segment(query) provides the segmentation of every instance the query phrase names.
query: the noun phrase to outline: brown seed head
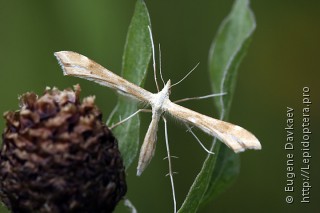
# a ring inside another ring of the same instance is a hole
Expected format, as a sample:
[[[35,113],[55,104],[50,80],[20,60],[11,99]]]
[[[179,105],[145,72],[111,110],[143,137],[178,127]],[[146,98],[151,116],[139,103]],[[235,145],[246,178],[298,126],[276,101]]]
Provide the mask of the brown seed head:
[[[102,115],[94,103],[94,97],[87,97],[80,103],[79,99],[80,85],[75,85],[75,91],[70,90],[46,89],[43,96],[39,97],[33,93],[26,93],[20,97],[20,110],[15,112],[6,112],[4,116],[6,123],[6,127],[2,136],[3,140],[0,152],[0,198],[12,212],[112,212],[118,202],[126,193],[125,171],[118,148],[117,142],[110,131],[102,122]]]

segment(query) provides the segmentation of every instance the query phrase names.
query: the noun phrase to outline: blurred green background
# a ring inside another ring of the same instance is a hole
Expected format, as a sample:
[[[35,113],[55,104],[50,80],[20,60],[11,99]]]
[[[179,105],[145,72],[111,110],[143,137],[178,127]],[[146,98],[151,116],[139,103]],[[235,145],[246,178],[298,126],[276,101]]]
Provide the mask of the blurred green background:
[[[199,212],[315,212],[319,207],[320,192],[319,183],[320,176],[319,167],[319,132],[320,121],[319,98],[320,84],[319,80],[320,18],[320,2],[315,0],[306,1],[271,0],[251,2],[251,6],[256,16],[257,28],[248,53],[240,68],[239,77],[229,120],[246,128],[254,133],[261,140],[263,151],[249,151],[241,154],[241,172],[235,183],[217,199]],[[72,50],[88,56],[116,73],[120,73],[122,55],[127,30],[133,11],[135,1],[122,0],[114,1],[93,0],[89,1],[79,0],[62,1],[20,0],[10,1],[0,0],[0,112],[18,109],[18,95],[31,90],[40,94],[46,86],[55,86],[61,89],[80,83],[82,88],[82,97],[94,94],[97,98],[97,102],[106,119],[116,103],[117,95],[109,89],[88,81],[64,76],[52,53],[61,50]],[[162,68],[165,78],[176,82],[199,61],[200,65],[190,77],[172,91],[171,100],[208,94],[210,90],[207,68],[208,50],[220,23],[229,12],[233,1],[213,1],[207,0],[191,1],[147,0],[155,41],[161,43],[162,51]],[[156,155],[148,168],[140,178],[135,176],[136,161],[128,171],[129,190],[127,196],[134,204],[140,212],[172,212],[172,202],[169,178],[164,176],[167,172],[167,161],[161,160],[166,156],[164,140],[163,126],[160,126]],[[174,170],[178,172],[175,179],[178,206],[180,206],[206,155],[190,134],[185,132],[183,126],[170,119],[169,130],[169,141],[171,145],[171,152],[180,158],[173,162]],[[301,166],[300,135],[303,86],[310,86],[312,103],[311,109],[312,142],[311,185],[311,204],[301,204],[301,179],[299,171]],[[295,202],[290,205],[285,203],[286,165],[285,136],[286,106],[295,108],[296,145],[295,154]],[[184,106],[214,117],[212,100],[186,102]],[[145,86],[149,90],[155,92],[155,85],[150,71]],[[143,115],[142,137],[150,120],[150,115]],[[203,142],[211,141],[209,136],[198,134]],[[129,212],[120,205],[116,212]],[[0,123],[0,130],[4,128],[3,118]],[[0,212],[8,212],[2,207]]]

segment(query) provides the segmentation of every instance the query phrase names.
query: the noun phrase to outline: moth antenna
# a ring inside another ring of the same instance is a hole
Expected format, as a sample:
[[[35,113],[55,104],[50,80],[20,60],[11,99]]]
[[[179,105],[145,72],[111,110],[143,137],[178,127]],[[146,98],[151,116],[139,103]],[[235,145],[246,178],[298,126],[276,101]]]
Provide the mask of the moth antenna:
[[[127,121],[136,115],[140,112],[151,112],[151,110],[149,109],[140,109],[138,110],[126,118],[122,120],[121,119],[120,117],[120,121],[118,123],[114,124],[112,124],[112,126],[108,128],[111,130],[116,127]]]
[[[155,84],[156,84],[157,90],[159,93],[159,88],[157,80],[156,68],[155,55],[155,50],[153,38],[151,28],[148,24],[148,26],[150,37],[152,48],[153,63],[154,75]]]
[[[168,140],[167,123],[166,118],[162,116],[164,122],[165,132],[165,137],[167,152],[168,159],[169,171],[170,180],[171,184],[173,200],[174,208],[174,213],[176,213],[176,204],[175,189],[174,185],[173,176],[171,160],[169,145]]]
[[[209,154],[216,154],[212,152],[206,148],[200,140],[195,134],[192,130],[188,125],[186,125],[189,130],[189,131],[194,137],[205,151]]]
[[[172,84],[170,88],[172,88],[172,87],[177,85],[183,81],[185,79],[197,68],[200,63],[198,63],[195,67],[184,76],[181,80],[176,83]]]
[[[186,98],[185,98],[174,101],[174,103],[178,103],[191,100],[197,100],[209,98],[213,97],[222,96],[228,94],[225,92],[221,93],[212,94],[203,96],[196,97]]]
[[[165,86],[166,83],[165,82],[162,74],[162,70],[161,55],[161,51],[160,42],[159,44],[159,62],[160,76],[164,86]]]

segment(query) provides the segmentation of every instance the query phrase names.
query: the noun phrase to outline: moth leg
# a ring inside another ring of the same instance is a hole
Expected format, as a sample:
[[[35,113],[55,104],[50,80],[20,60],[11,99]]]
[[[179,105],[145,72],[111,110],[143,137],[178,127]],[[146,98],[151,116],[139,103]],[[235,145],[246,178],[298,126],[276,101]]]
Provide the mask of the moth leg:
[[[169,144],[168,140],[167,123],[166,119],[163,115],[162,117],[164,122],[165,133],[165,137],[167,152],[167,156],[169,168],[169,172],[168,174],[170,178],[171,185],[172,191],[173,200],[174,208],[174,213],[176,212],[176,204],[175,189],[174,185],[173,176],[174,173],[172,169],[171,157],[173,157],[170,154]]]
[[[172,102],[177,103],[191,100],[197,100],[204,99],[212,97],[217,97],[222,96],[228,94],[226,93],[222,92],[224,93],[219,93],[213,94],[202,96],[197,97],[185,98],[174,101]]]
[[[140,109],[138,110],[126,118],[122,120],[115,124],[114,124],[110,127],[108,128],[111,130],[116,127],[127,121],[136,115],[140,112],[151,112],[151,109]]]
[[[208,154],[216,154],[207,149],[204,145],[192,130],[188,125],[186,125],[188,130],[186,131],[190,132],[200,145]]]

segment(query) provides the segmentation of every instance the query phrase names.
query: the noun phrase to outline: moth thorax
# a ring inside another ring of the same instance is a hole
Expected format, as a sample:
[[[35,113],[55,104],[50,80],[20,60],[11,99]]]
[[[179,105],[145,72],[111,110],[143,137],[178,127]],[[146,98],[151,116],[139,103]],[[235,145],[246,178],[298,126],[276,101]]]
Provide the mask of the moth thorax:
[[[154,94],[153,99],[152,97],[151,103],[153,110],[158,111],[162,111],[162,107],[165,101],[165,100],[169,99],[170,91],[171,81],[169,80],[166,85],[165,85],[161,91],[156,94]]]

